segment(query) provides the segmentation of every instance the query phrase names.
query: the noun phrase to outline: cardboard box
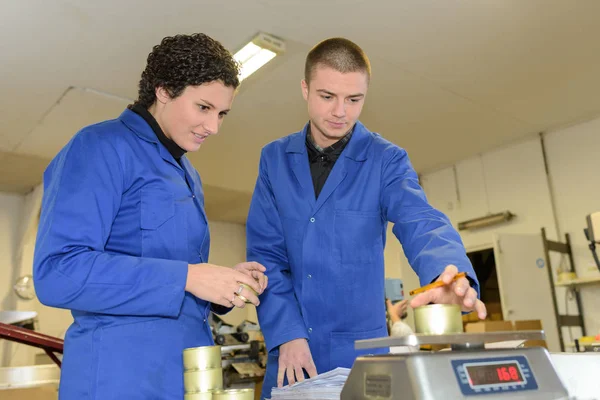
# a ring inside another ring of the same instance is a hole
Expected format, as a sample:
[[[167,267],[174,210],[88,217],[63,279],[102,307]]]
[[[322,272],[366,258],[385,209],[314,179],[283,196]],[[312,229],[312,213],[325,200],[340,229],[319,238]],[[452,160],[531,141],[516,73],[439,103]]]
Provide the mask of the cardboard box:
[[[503,317],[501,313],[490,313],[492,314],[488,314],[488,319],[491,321],[502,321],[503,319]]]
[[[518,331],[529,330],[543,330],[541,320],[518,320],[514,322],[514,329]],[[546,341],[542,340],[529,340],[524,343],[523,347],[543,347],[548,348]]]
[[[515,330],[543,330],[541,320],[515,320],[514,323]]]
[[[488,320],[472,323],[467,323],[465,326],[465,333],[475,333],[492,332],[516,330],[520,331],[525,330],[543,330],[542,324],[540,320],[528,320],[506,321],[495,321]],[[522,345],[525,347],[543,347],[547,348],[547,343],[543,340],[528,340]]]
[[[462,315],[462,317],[463,323],[474,322],[478,322],[479,320],[479,318],[476,312],[470,312],[472,313]]]
[[[512,321],[495,321],[485,320],[487,321],[474,322],[466,324],[465,329],[465,333],[477,333],[490,332],[507,331],[514,331]]]
[[[502,315],[502,310],[501,303],[497,302],[491,302],[485,304],[487,311],[488,315],[496,314],[500,314],[501,317]]]

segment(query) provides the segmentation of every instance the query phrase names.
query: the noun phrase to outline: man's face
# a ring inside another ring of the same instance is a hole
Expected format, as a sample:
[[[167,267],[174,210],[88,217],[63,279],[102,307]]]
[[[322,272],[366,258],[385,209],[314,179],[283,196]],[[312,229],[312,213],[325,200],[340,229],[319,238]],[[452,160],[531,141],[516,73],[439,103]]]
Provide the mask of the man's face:
[[[317,66],[313,72],[309,83],[302,81],[302,89],[304,98],[308,104],[308,112],[311,125],[311,132],[314,140],[320,147],[326,147],[336,142],[352,129],[359,117],[363,107],[368,88],[368,75],[364,72],[356,72],[342,73],[326,66]]]
[[[219,80],[197,86],[189,86],[185,88],[181,95],[172,99],[165,90],[161,88],[157,89],[157,101],[151,111],[167,137],[174,141],[177,145],[188,152],[197,151],[208,136],[217,134],[225,116],[231,108],[235,92],[234,88],[226,86]]]

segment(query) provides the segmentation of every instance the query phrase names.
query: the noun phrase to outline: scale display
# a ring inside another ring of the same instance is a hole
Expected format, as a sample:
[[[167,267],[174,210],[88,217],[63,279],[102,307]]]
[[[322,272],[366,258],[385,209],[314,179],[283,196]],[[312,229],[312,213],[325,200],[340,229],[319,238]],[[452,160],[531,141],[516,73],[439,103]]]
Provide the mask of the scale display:
[[[517,362],[510,363],[501,363],[481,364],[465,365],[467,375],[469,382],[473,387],[485,385],[507,383],[523,383],[524,380]]]
[[[510,392],[539,389],[537,383],[527,360],[524,356],[517,356],[513,357],[489,358],[473,359],[451,360],[452,365],[463,395],[479,395],[488,393],[491,394],[501,392]]]

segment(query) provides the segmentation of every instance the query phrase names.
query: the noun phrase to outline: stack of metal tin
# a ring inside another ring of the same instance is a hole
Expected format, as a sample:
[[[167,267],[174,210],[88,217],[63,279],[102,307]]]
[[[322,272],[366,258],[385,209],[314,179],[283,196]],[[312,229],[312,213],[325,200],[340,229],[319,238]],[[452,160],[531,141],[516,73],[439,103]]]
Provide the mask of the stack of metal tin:
[[[213,400],[213,391],[223,389],[223,378],[221,360],[221,346],[204,346],[202,347],[190,348],[183,350],[184,380],[185,400]]]
[[[229,389],[225,390],[216,390],[213,394],[212,400],[254,400],[254,389]]]
[[[183,351],[184,377],[184,389],[185,391],[184,400],[254,400],[254,389],[231,389],[223,390],[223,378],[221,358],[221,346],[203,346],[205,347],[188,348]]]

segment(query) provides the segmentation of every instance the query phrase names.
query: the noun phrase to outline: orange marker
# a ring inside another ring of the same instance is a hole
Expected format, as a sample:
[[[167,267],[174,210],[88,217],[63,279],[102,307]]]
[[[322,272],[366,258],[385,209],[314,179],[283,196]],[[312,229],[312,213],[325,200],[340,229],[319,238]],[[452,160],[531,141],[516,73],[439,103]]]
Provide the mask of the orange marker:
[[[440,280],[424,286],[413,290],[409,292],[410,297],[411,296],[422,293],[428,290],[446,285],[443,280]],[[452,281],[455,281],[461,278],[466,277],[466,273],[464,272],[463,272],[456,274]]]

